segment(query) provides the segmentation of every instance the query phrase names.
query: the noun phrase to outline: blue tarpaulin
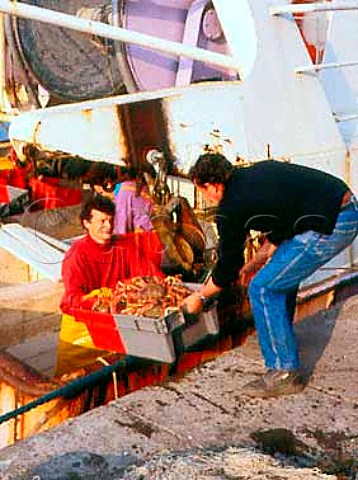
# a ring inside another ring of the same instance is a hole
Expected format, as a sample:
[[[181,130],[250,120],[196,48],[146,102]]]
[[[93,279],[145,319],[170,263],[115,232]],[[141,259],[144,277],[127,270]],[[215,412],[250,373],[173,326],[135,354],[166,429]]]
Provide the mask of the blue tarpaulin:
[[[10,123],[8,122],[0,122],[0,142],[4,142],[9,141],[9,129]]]

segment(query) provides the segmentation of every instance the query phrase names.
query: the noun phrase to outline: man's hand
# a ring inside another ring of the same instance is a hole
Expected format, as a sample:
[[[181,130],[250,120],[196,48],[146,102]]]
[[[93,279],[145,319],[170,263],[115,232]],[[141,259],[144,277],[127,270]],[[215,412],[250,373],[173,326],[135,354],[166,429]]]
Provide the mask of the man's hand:
[[[257,263],[254,261],[249,261],[240,269],[239,274],[239,281],[241,285],[243,285],[247,286],[255,275],[260,269],[264,264],[265,263]]]
[[[201,312],[203,308],[203,304],[205,300],[217,294],[221,291],[221,287],[216,286],[213,282],[212,278],[210,276],[207,281],[204,283],[199,291],[193,293],[184,300],[183,305],[186,309],[188,314],[196,314]]]
[[[240,284],[244,285],[248,285],[257,272],[263,267],[273,254],[277,247],[266,240],[265,242],[256,253],[254,257],[250,260],[244,264],[239,273]]]
[[[203,304],[199,294],[195,292],[188,297],[187,296],[182,305],[186,310],[188,314],[197,314],[201,312],[203,307]]]

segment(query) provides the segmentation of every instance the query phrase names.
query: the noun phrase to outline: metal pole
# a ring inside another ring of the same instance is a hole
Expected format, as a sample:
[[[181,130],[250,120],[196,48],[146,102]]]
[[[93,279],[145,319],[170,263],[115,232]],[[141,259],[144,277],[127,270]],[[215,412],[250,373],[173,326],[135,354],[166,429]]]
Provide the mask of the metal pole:
[[[85,19],[55,11],[9,0],[0,0],[0,11],[12,15],[55,25],[60,27],[69,28],[81,32],[108,38],[126,43],[134,44],[160,51],[165,53],[179,56],[183,56],[222,67],[235,70],[240,73],[240,66],[235,58],[214,52],[210,52],[203,49],[163,39],[121,28],[112,26],[99,22]]]
[[[338,122],[346,122],[353,121],[358,119],[358,114],[345,114],[347,115],[334,114],[335,120]]]
[[[8,107],[6,100],[7,99],[6,92],[6,66],[5,59],[6,55],[5,40],[4,13],[0,13],[0,111],[6,110],[4,109]]]
[[[316,64],[308,66],[304,66],[296,68],[295,71],[297,73],[306,73],[314,71],[326,70],[331,69],[342,68],[356,66],[358,65],[358,61],[349,61],[351,62],[332,63],[320,64]]]
[[[289,13],[295,14],[296,13],[326,12],[336,11],[351,10],[358,10],[358,2],[336,2],[334,3],[324,3],[302,4],[298,4],[284,5],[280,7],[274,7],[270,8],[270,14],[274,16],[277,15],[281,15]]]

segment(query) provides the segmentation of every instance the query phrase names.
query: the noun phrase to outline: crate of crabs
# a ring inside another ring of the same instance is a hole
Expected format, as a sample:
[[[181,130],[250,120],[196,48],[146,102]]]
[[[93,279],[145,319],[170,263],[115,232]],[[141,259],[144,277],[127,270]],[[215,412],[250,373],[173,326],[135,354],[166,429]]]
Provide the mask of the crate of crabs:
[[[74,313],[76,320],[85,323],[96,347],[115,352],[170,363],[174,361],[178,353],[192,346],[207,336],[217,334],[219,330],[215,305],[209,311],[199,314],[195,320],[188,323],[180,307],[184,299],[201,285],[183,283],[180,276],[173,276],[161,277],[152,276],[148,277],[135,277],[129,280],[117,283],[114,289],[102,288],[89,293],[86,298],[92,298],[94,302],[91,311],[77,309]]]

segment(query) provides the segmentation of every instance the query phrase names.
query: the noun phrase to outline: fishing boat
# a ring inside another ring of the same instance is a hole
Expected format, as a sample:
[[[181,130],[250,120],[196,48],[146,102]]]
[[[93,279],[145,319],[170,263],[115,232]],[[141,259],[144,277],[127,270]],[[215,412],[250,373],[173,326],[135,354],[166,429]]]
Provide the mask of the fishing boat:
[[[269,0],[155,0],[71,1],[34,0],[23,2],[1,1],[1,43],[0,86],[3,119],[8,129],[8,138],[22,169],[34,162],[58,166],[64,161],[76,164],[83,160],[121,165],[130,157],[138,168],[146,160],[164,159],[169,189],[189,198],[192,208],[205,211],[205,205],[184,177],[202,151],[219,151],[239,167],[269,158],[315,167],[345,179],[354,192],[358,190],[358,61],[355,57],[358,45],[358,3],[343,1],[307,2]],[[1,424],[1,447],[133,389],[164,379],[174,369],[171,363],[130,360],[131,351],[123,358],[102,350],[97,363],[70,371],[63,377],[54,376],[60,323],[59,300],[62,293],[59,266],[72,238],[81,233],[76,218],[79,186],[38,177],[32,181],[38,204],[27,209],[20,191],[12,203],[16,214],[8,216],[0,230],[0,245],[3,258],[1,300],[0,412],[5,413],[35,402],[35,407]],[[358,247],[356,243],[307,280],[301,287],[298,317],[329,306],[336,297],[354,292],[357,277]],[[174,355],[173,364],[180,370],[211,357],[234,343],[231,335],[214,346],[200,351]],[[247,297],[243,296],[235,317],[244,318],[248,311]],[[83,380],[103,367],[103,378],[96,376]],[[45,398],[43,404],[36,406],[38,398]],[[71,392],[66,389],[74,381]],[[209,215],[204,218],[211,225]]]

